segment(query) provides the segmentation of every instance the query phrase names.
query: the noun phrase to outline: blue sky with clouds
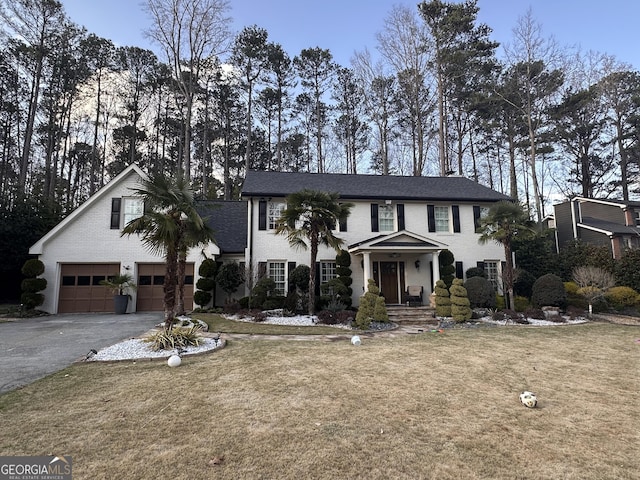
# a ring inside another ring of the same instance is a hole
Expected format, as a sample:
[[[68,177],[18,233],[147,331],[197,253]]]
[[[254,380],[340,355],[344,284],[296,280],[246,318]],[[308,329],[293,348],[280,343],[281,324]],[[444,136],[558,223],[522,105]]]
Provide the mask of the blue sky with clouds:
[[[405,5],[416,9],[417,0],[325,0],[321,2],[306,0],[230,0],[231,9],[230,14],[234,20],[233,28],[236,32],[247,26],[255,24],[266,29],[270,40],[281,44],[292,58],[304,48],[316,47],[329,48],[338,63],[347,66],[354,51],[361,51],[366,47],[373,52],[376,46],[375,35],[382,29],[383,23],[393,5]],[[610,0],[603,2],[587,0],[479,0],[479,19],[494,29],[493,40],[508,44],[518,20],[531,6],[534,18],[542,25],[544,36],[554,36],[561,45],[579,46],[586,51],[591,50],[615,55],[619,60],[631,64],[633,68],[640,69],[640,50],[638,46],[638,26],[640,3],[633,0]],[[139,2],[130,0],[62,0],[66,12],[73,21],[84,26],[91,32],[114,41],[118,45],[133,45],[157,50],[147,42],[142,32],[150,23]]]

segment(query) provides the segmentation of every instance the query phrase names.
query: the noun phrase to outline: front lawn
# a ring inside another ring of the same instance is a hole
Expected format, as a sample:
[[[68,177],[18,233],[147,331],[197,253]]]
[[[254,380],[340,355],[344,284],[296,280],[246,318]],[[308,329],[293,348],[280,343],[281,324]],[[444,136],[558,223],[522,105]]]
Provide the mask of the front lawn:
[[[195,313],[192,317],[202,320],[208,324],[209,328],[209,332],[217,332],[233,334],[279,335],[346,335],[353,334],[353,331],[325,325],[311,326],[276,325],[257,322],[247,322],[231,320],[217,314]]]
[[[185,358],[182,366],[174,369],[159,361],[80,364],[71,367],[24,388],[0,396],[0,451],[4,455],[72,455],[75,479],[152,478],[195,479],[315,478],[320,479],[462,479],[636,479],[640,470],[639,442],[640,422],[640,328],[596,323],[576,326],[457,329],[392,338],[380,337],[366,338],[358,348],[344,341],[231,340],[226,348],[207,355]],[[530,389],[538,395],[539,408],[528,409],[519,404],[518,393]]]

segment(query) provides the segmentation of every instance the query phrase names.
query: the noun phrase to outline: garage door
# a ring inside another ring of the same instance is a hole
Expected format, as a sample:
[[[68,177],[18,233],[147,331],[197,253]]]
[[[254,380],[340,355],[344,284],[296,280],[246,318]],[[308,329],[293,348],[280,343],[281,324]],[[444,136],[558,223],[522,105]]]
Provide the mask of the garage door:
[[[61,277],[58,308],[58,312],[63,313],[90,312],[112,312],[114,308],[113,303],[113,293],[104,286],[100,285],[100,281],[120,272],[120,266],[117,262],[113,264],[61,264]]]
[[[138,264],[138,278],[137,301],[136,311],[163,311],[164,294],[163,289],[165,270],[165,264]],[[190,310],[193,304],[194,264],[187,264],[185,270],[185,286],[184,293],[185,309]]]

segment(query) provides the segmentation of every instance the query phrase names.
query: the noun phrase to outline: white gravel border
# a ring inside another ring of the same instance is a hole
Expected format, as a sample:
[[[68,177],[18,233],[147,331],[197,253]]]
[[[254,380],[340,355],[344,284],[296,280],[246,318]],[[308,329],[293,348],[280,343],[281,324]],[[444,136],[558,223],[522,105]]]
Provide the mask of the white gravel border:
[[[106,361],[127,360],[151,358],[167,358],[177,353],[176,350],[163,350],[155,351],[151,348],[151,344],[141,339],[130,339],[100,350],[96,354],[88,356],[87,361]],[[202,337],[199,346],[193,346],[189,347],[180,356],[197,354],[213,350],[224,345],[223,340],[217,340],[212,338]]]

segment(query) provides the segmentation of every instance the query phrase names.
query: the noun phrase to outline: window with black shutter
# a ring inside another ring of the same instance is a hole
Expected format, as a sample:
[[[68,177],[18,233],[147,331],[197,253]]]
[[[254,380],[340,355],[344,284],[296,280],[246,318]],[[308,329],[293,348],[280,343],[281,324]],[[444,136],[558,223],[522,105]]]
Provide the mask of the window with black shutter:
[[[374,232],[378,232],[379,230],[378,217],[378,204],[371,203],[371,231]]]
[[[434,232],[436,231],[435,218],[435,206],[433,205],[427,205],[428,227],[428,231],[430,232]]]
[[[267,201],[265,200],[260,200],[259,203],[259,224],[258,226],[259,230],[266,230],[267,226]]]

